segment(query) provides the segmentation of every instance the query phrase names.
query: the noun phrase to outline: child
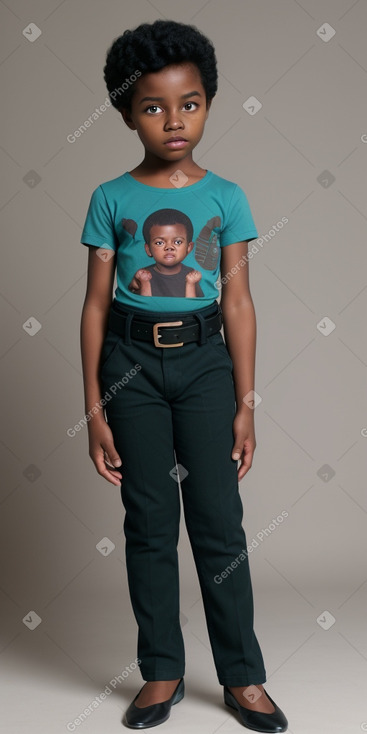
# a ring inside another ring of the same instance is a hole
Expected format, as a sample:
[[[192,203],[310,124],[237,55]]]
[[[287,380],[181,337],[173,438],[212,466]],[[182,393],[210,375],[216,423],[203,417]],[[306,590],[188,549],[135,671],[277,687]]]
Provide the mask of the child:
[[[201,273],[181,263],[194,246],[192,239],[193,227],[189,218],[183,213],[173,209],[164,209],[154,212],[148,217],[143,226],[143,236],[145,240],[145,249],[148,256],[155,258],[155,264],[139,269],[135,274],[128,288],[141,295],[150,296],[196,297],[204,295],[199,284]]]
[[[90,456],[99,474],[118,487],[125,510],[126,563],[131,601],[138,628],[138,662],[145,683],[126,710],[123,723],[130,728],[153,727],[169,719],[172,706],[184,697],[185,652],[179,618],[178,544],[181,490],[186,523],[202,594],[208,632],[219,683],[224,687],[224,702],[238,712],[241,724],[256,731],[281,732],[287,729],[287,718],[263,688],[266,676],[262,654],[253,627],[253,597],[238,483],[251,467],[255,445],[253,396],[256,329],[255,313],[249,289],[247,243],[258,236],[244,191],[236,184],[196,165],[191,154],[201,139],[217,85],[216,57],[212,43],[193,26],[159,20],[124,32],[108,50],[104,75],[111,102],[131,130],[135,130],[144,147],[144,159],[132,170],[98,186],[93,192],[80,242],[89,246],[88,282],[81,323],[81,343],[86,411],[98,406],[88,424]],[[194,248],[185,255],[186,264],[199,272],[202,295],[146,295],[128,287],[147,262],[143,229],[147,217],[162,209],[177,209],[192,221]],[[216,281],[221,274],[223,286],[219,305]],[[118,284],[112,299],[115,268]],[[219,330],[223,323],[226,343]]]

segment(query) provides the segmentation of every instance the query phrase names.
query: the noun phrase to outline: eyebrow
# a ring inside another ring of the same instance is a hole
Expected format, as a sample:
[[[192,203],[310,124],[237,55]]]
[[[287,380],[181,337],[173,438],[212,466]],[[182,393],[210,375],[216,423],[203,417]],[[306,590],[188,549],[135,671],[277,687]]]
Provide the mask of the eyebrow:
[[[139,102],[140,105],[144,102],[149,101],[164,101],[164,97],[154,97],[149,96],[142,98]],[[193,96],[197,96],[201,97],[202,95],[197,91],[195,90],[191,92],[186,94],[181,95],[181,99],[183,99],[188,98]]]

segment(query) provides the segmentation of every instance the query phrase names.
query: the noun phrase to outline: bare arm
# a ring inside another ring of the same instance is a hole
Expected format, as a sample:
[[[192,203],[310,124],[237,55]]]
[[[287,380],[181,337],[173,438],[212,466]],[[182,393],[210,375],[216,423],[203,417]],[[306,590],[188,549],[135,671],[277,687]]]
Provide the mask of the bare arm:
[[[238,476],[239,481],[251,467],[256,443],[254,425],[254,409],[247,404],[249,393],[254,390],[255,371],[256,335],[256,316],[249,285],[249,270],[248,262],[243,263],[248,251],[247,240],[223,247],[221,257],[221,274],[223,278],[227,275],[228,281],[222,285],[221,305],[223,313],[223,325],[226,344],[233,363],[233,372],[237,409],[233,427],[235,441],[232,453],[232,458],[241,460]],[[230,270],[235,267],[239,268],[233,275]]]
[[[112,293],[115,269],[115,256],[104,261],[97,253],[101,253],[101,248],[89,246],[87,281],[87,288],[81,316],[80,337],[84,390],[85,411],[87,415],[95,405],[99,405],[102,397],[99,376],[99,366],[102,347],[107,328],[108,316],[113,297]],[[91,414],[91,418],[88,423],[89,443],[89,453],[99,473],[114,484],[120,483],[112,480],[122,476],[120,472],[109,471],[105,465],[105,452],[111,464],[119,458],[114,446],[111,430],[105,420],[102,407],[96,412]]]

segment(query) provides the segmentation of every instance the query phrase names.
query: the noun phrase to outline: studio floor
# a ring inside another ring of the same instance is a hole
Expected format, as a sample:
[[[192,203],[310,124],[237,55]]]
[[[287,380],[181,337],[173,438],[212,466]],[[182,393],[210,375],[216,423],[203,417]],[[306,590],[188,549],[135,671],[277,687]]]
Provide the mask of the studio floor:
[[[126,589],[119,586],[114,597],[109,587],[94,595],[88,590],[64,598],[63,615],[58,617],[60,605],[49,605],[47,617],[32,631],[26,626],[3,643],[1,656],[2,730],[8,734],[63,734],[70,732],[115,734],[128,730],[122,723],[123,712],[143,684],[139,670],[134,666],[136,629]],[[366,630],[362,617],[364,585],[347,602],[340,603],[344,593],[341,589],[328,590],[328,609],[317,608],[321,589],[311,589],[303,597],[281,583],[278,587],[265,590],[255,584],[255,630],[261,645],[267,670],[265,688],[288,717],[290,734],[357,734],[367,730],[366,676]],[[172,708],[170,719],[156,729],[169,734],[197,732],[204,734],[236,734],[246,729],[223,701],[223,691],[217,679],[207,634],[202,604],[196,588],[182,591],[187,605],[182,611],[181,619],[186,652],[185,698]]]

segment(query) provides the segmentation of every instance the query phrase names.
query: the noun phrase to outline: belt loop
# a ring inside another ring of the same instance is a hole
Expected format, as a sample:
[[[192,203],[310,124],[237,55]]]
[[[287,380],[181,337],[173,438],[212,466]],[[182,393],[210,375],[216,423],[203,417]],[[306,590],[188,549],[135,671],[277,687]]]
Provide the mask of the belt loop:
[[[130,330],[131,324],[134,314],[131,312],[129,312],[126,318],[125,328],[124,343],[127,345],[131,345],[131,334]]]
[[[207,342],[204,317],[201,314],[197,313],[193,314],[198,318],[200,325],[200,335],[199,342],[201,346]]]

